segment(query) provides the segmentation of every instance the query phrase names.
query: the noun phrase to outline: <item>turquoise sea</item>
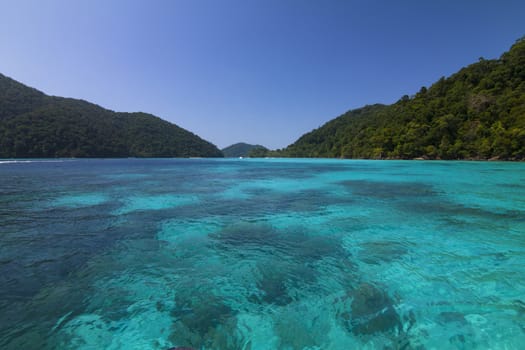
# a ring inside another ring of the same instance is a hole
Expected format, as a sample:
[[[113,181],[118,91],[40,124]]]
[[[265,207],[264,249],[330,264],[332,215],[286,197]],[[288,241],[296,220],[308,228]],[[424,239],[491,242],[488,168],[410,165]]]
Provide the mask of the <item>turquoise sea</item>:
[[[455,162],[247,159],[123,159],[115,160],[66,160],[0,161],[0,349],[166,349],[185,346],[200,349],[290,350],[295,349],[524,349],[525,345],[525,163]]]

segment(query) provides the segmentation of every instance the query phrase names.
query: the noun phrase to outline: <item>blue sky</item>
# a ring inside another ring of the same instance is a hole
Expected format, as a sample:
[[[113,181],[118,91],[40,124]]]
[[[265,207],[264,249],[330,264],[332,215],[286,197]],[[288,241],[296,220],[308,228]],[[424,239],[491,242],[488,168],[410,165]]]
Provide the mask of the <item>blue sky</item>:
[[[393,103],[406,93],[410,95],[482,57],[497,58],[525,33],[525,1],[509,0],[490,1],[482,0],[401,0],[397,1],[351,0],[153,0],[147,1],[111,0],[14,0],[0,2],[0,72],[48,94],[85,99],[112,110],[149,112],[189,130],[221,147],[240,141],[263,144],[271,149],[285,147],[306,132],[351,109],[374,103]]]

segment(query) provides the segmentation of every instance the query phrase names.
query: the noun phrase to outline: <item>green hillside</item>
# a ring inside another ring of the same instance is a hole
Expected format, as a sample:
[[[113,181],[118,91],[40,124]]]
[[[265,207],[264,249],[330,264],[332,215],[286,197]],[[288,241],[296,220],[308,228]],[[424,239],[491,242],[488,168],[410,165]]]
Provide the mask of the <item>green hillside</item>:
[[[186,130],[152,115],[144,113],[120,113],[111,111],[85,101],[74,99],[48,96],[37,90],[26,86],[0,74],[0,158],[76,157],[222,157],[222,153],[212,144]]]
[[[237,143],[224,148],[222,151],[225,157],[245,157],[249,156],[253,152],[261,151],[265,152],[269,150],[263,146],[259,145],[255,145],[244,143]]]
[[[492,158],[512,160],[525,159],[525,39],[522,38],[497,60],[482,59],[447,78],[442,78],[429,88],[422,87],[414,96],[404,96],[391,106],[373,105],[350,111],[301,137],[294,143],[283,150],[271,153],[267,155],[297,157],[324,157],[394,159],[426,158],[431,159],[488,159]]]

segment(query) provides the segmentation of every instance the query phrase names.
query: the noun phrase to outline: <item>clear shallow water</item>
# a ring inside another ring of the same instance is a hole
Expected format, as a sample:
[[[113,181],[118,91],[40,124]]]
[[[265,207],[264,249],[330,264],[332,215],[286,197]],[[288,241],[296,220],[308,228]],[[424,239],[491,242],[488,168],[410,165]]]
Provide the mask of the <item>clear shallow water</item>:
[[[298,160],[130,160],[0,162],[0,349],[167,349],[173,346],[191,346],[197,349],[522,349],[525,338],[525,163]]]

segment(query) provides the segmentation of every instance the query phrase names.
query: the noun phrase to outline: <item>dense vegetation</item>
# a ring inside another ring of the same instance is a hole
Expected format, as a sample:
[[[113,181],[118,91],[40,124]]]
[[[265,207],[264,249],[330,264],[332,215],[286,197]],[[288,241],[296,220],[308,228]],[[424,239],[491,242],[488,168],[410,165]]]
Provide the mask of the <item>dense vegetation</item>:
[[[37,90],[28,87],[0,74],[0,158],[57,157],[222,157],[222,153],[213,145],[190,132],[152,115],[143,113],[117,113],[88,102],[74,99],[48,96]]]
[[[259,145],[253,145],[245,143],[237,143],[224,148],[222,151],[225,157],[245,157],[249,156],[253,152],[263,152],[263,154],[269,150],[263,146]]]
[[[350,111],[301,137],[294,143],[283,150],[268,152],[265,156],[366,158],[411,159],[415,158],[442,159],[525,159],[525,38],[517,41],[509,51],[496,60],[486,60],[482,58],[476,63],[465,68],[448,78],[442,78],[429,88],[422,87],[413,97],[404,96],[392,106],[374,105]]]

